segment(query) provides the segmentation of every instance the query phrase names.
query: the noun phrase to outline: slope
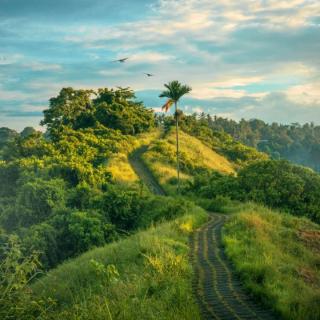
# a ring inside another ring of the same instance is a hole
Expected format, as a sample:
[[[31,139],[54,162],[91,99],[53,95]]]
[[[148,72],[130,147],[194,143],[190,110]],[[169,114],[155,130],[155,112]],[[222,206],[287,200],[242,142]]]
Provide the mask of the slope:
[[[198,139],[180,130],[179,138],[180,140],[180,157],[181,177],[182,183],[186,183],[195,174],[202,171],[210,171],[214,170],[226,174],[235,174],[235,165],[230,161],[207,146]],[[162,139],[158,139],[153,141],[148,148],[142,155],[142,159],[147,166],[168,194],[174,193],[176,181],[176,168],[175,133],[172,128]]]
[[[203,210],[194,206],[188,214],[169,222],[163,223],[124,239],[106,246],[92,250],[59,266],[34,284],[32,288],[39,296],[52,298],[58,303],[50,311],[48,319],[149,319],[191,319],[200,319],[198,307],[193,299],[191,286],[192,270],[188,257],[188,237],[191,232],[205,222],[207,215]]]

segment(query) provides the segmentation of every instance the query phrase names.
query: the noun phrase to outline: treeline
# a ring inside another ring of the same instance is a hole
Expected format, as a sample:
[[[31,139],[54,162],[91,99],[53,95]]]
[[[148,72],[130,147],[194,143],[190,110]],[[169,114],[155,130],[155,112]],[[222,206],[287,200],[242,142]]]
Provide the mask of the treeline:
[[[262,152],[269,154],[272,159],[279,159],[283,158],[298,164],[308,166],[320,172],[320,126],[309,123],[302,125],[298,123],[293,123],[289,125],[285,125],[276,123],[269,124],[257,119],[236,121],[215,116],[213,118],[209,115],[202,114],[191,116],[196,118],[201,122],[206,124],[214,131],[224,132],[229,134],[236,140],[248,146],[253,147]]]

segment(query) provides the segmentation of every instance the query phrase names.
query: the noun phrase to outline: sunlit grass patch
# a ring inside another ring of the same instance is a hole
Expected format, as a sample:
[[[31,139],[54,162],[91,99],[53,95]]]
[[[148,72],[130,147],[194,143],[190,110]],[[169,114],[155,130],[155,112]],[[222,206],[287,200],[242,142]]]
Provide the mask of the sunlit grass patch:
[[[192,178],[194,174],[200,170],[216,170],[223,173],[235,173],[233,164],[224,157],[218,154],[200,141],[198,139],[180,131],[179,135],[180,143],[180,169],[181,167],[180,177],[182,185],[187,184]],[[169,194],[175,194],[177,181],[176,158],[175,132],[173,129],[162,139],[155,139],[150,145],[148,150],[142,156],[144,161],[155,177],[166,191]]]
[[[252,291],[257,297],[276,310],[286,319],[320,319],[320,260],[319,243],[317,238],[320,233],[320,227],[306,219],[294,217],[288,214],[276,212],[251,203],[225,225],[223,237],[227,252],[248,289]]]
[[[160,136],[160,132],[158,129],[154,129],[152,132],[143,133],[131,138],[131,145],[125,145],[121,148],[120,152],[114,154],[108,159],[107,164],[107,169],[112,175],[113,180],[118,183],[135,184],[139,181],[139,179],[132,167],[128,159],[128,155],[134,150],[138,148],[143,145],[147,145],[151,143],[155,139],[156,139]]]

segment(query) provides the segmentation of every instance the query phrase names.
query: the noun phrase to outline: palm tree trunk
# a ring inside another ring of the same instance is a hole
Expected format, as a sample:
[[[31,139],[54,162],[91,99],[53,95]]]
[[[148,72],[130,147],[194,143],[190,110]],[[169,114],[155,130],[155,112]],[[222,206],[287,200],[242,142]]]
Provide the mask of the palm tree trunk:
[[[180,194],[180,173],[179,156],[179,130],[178,119],[177,106],[177,102],[175,102],[175,109],[176,127],[176,148],[177,166],[177,177],[178,181],[177,186],[177,193]]]

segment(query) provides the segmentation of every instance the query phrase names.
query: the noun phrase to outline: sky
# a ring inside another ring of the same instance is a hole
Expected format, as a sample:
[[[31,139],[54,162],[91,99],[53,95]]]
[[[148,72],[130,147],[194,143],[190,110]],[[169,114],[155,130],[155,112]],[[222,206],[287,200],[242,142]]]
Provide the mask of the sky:
[[[313,122],[320,125],[320,0],[130,0],[0,0],[0,125],[20,130],[27,126],[39,127],[43,109],[47,109],[49,98],[57,95],[62,87],[89,88],[128,86],[135,90],[138,99],[144,101],[145,105],[158,111],[165,101],[157,97],[163,88],[163,84],[173,80],[178,80],[192,87],[192,92],[180,101],[180,107],[185,113],[202,112],[238,120],[258,118],[270,123],[275,121],[288,124],[295,122]],[[111,61],[125,57],[130,57],[125,63],[116,63]],[[145,77],[144,72],[154,74],[154,77]]]

